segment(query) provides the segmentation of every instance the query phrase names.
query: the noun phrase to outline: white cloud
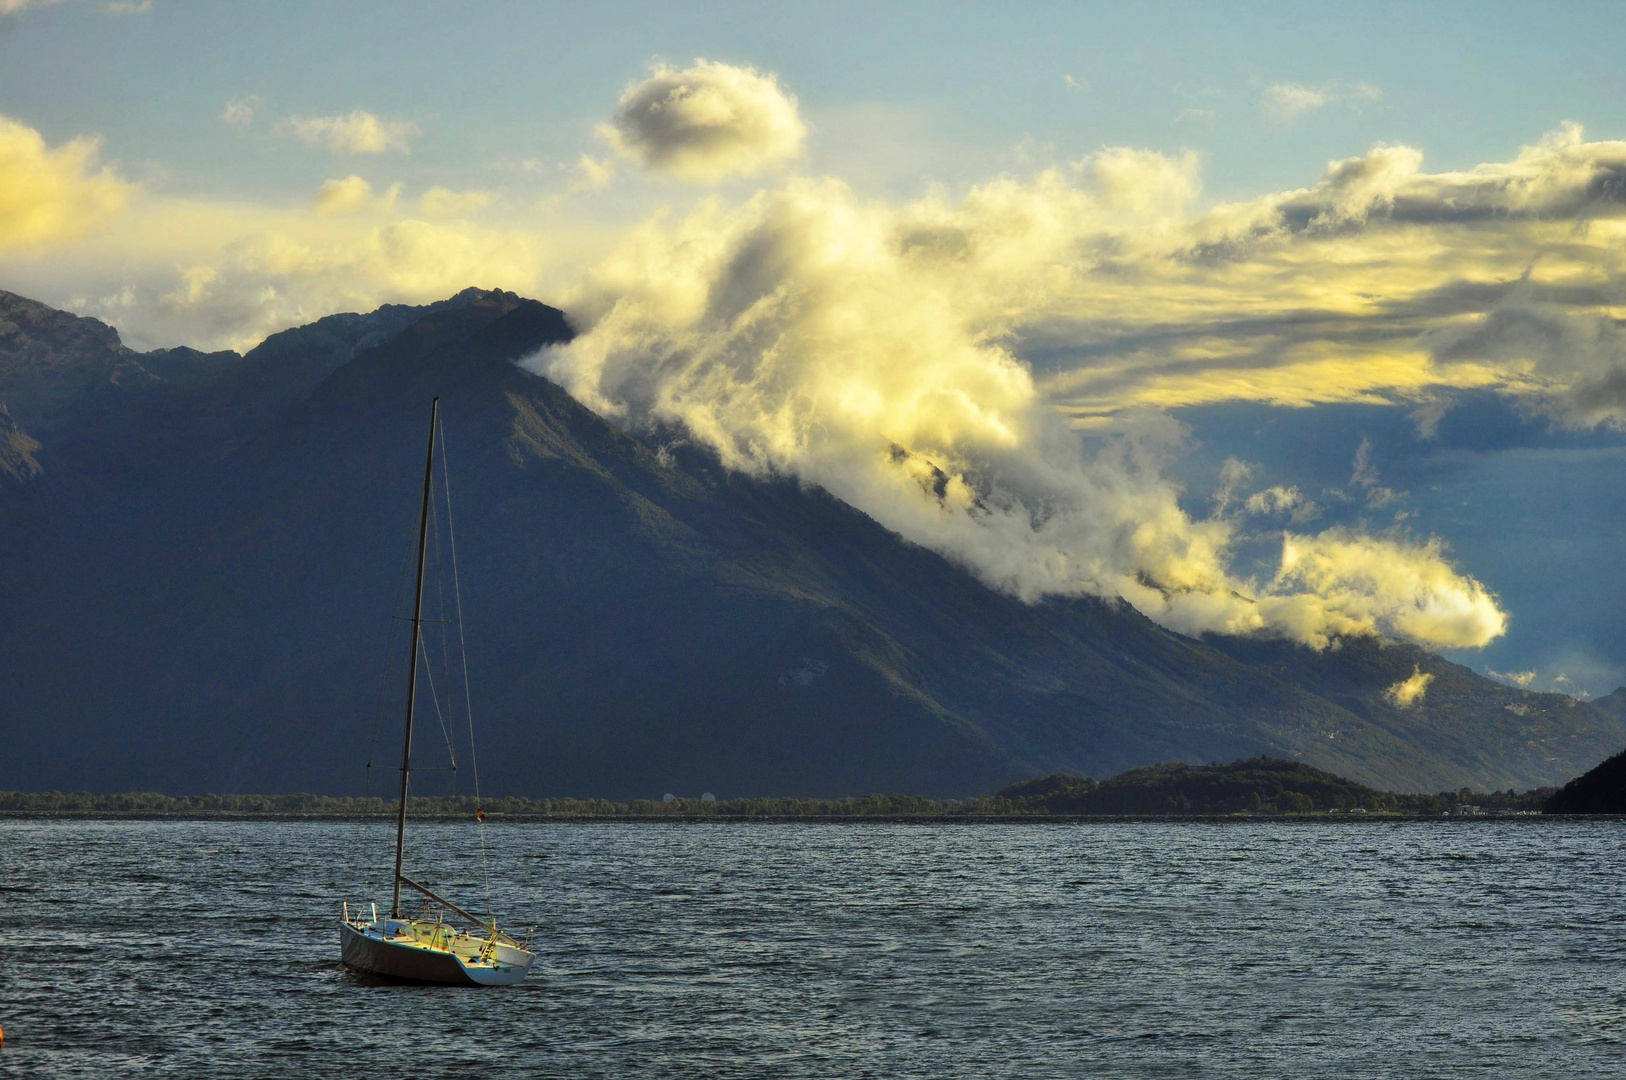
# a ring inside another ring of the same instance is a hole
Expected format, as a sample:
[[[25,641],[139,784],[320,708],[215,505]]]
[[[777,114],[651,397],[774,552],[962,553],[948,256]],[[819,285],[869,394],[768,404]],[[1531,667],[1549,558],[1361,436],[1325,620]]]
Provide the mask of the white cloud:
[[[1415,665],[1413,675],[1387,688],[1384,692],[1384,697],[1399,708],[1408,708],[1423,698],[1428,686],[1434,677],[1431,673],[1423,673]]]
[[[278,123],[273,130],[275,134],[294,138],[311,145],[320,145],[335,153],[379,154],[392,150],[409,154],[411,140],[421,134],[418,124],[408,121],[383,121],[370,112],[358,109],[345,116],[307,117],[290,117]]]
[[[1291,512],[1308,505],[1301,492],[1296,486],[1286,486],[1276,485],[1248,496],[1244,503],[1244,508],[1247,513],[1253,515],[1270,515]]]
[[[97,165],[100,139],[81,137],[51,149],[37,131],[15,120],[0,115],[0,253],[11,248],[34,247],[88,233],[126,205],[134,188],[111,170]]]
[[[1378,484],[1379,474],[1370,459],[1371,445],[1369,438],[1363,437],[1356,450],[1350,484],[1370,488]]]
[[[1292,119],[1325,106],[1330,99],[1327,89],[1314,89],[1297,83],[1285,82],[1268,86],[1262,93],[1263,107],[1267,113],[1283,119]]]
[[[654,65],[648,78],[625,89],[611,122],[599,129],[604,138],[622,154],[646,167],[698,183],[714,183],[730,176],[751,176],[799,155],[807,130],[799,117],[796,98],[782,89],[775,74],[701,59],[682,71],[663,64]]]
[[[259,102],[259,98],[253,94],[245,97],[228,101],[220,118],[223,122],[233,127],[244,129],[251,125],[255,117],[255,105]]]
[[[1078,79],[1070,74],[1063,75],[1063,84],[1069,90],[1087,94],[1092,92],[1092,85],[1086,80]]]
[[[1523,688],[1528,688],[1535,681],[1537,674],[1536,670],[1500,673],[1488,668],[1485,673],[1491,678]]]
[[[1223,462],[1219,474],[1220,483],[1212,499],[1214,517],[1222,517],[1233,501],[1239,488],[1250,479],[1254,470],[1254,466],[1231,456]]]
[[[1369,83],[1363,82],[1348,85],[1332,82],[1315,87],[1293,82],[1283,82],[1266,86],[1261,93],[1261,111],[1267,116],[1282,122],[1288,122],[1336,103],[1354,104],[1376,102],[1382,99],[1381,89]]]
[[[114,16],[149,13],[152,9],[152,0],[109,0],[104,6],[104,10]],[[30,7],[42,7],[60,2],[60,0],[0,0],[0,16],[12,15]]]

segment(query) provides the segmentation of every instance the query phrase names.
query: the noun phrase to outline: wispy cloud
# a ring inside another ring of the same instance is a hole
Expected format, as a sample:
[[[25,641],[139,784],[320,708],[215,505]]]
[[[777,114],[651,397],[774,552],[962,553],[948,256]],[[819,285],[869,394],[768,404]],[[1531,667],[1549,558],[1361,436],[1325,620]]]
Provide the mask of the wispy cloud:
[[[1279,83],[1267,87],[1262,93],[1262,105],[1266,112],[1279,118],[1290,119],[1323,107],[1331,100],[1327,89],[1317,89],[1294,83]]]
[[[220,118],[224,123],[241,130],[250,126],[255,118],[255,109],[261,100],[256,94],[229,100],[224,108]]]
[[[1068,90],[1087,94],[1092,92],[1093,88],[1088,80],[1076,78],[1070,74],[1063,75],[1063,85]]]
[[[434,217],[443,217],[477,212],[491,204],[494,197],[487,191],[455,191],[442,186],[435,186],[425,191],[419,200],[419,208],[425,214]]]
[[[103,10],[111,15],[118,16],[149,13],[153,7],[152,0],[109,0],[103,4]],[[42,7],[60,2],[60,0],[0,0],[0,16],[12,15],[31,7]]]
[[[1381,100],[1382,94],[1380,89],[1368,83],[1345,84],[1330,82],[1314,87],[1294,82],[1282,82],[1266,86],[1261,93],[1261,110],[1268,116],[1280,121],[1290,121],[1336,103],[1369,103]]]
[[[370,112],[358,109],[346,115],[317,117],[291,117],[279,122],[273,129],[274,134],[293,138],[311,145],[319,145],[335,153],[364,154],[381,154],[391,150],[409,154],[411,141],[422,133],[416,123],[409,121],[385,121]]]
[[[570,188],[574,192],[599,190],[611,184],[615,174],[615,161],[608,158],[600,159],[584,153],[580,157],[573,169],[574,177]]]

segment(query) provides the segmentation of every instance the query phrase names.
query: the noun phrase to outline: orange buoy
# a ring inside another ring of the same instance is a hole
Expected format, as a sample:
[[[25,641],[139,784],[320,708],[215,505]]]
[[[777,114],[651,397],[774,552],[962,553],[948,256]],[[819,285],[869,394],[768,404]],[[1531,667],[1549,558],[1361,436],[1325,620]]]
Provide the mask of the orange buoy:
[[[3,1047],[4,1041],[4,1033],[3,1028],[0,1028],[0,1047]]]

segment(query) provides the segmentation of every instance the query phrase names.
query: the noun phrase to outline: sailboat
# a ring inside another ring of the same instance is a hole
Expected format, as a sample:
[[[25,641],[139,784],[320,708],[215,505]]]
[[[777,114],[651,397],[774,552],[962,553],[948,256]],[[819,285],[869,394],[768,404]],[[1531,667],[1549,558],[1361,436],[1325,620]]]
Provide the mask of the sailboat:
[[[425,565],[438,421],[438,397],[432,401],[430,433],[417,548],[417,570],[412,619],[412,643],[402,755],[392,895],[388,918],[379,918],[376,901],[352,915],[348,901],[342,905],[340,929],[341,963],[354,970],[414,982],[485,986],[516,984],[526,977],[535,954],[498,928],[494,916],[478,917],[404,874],[407,809],[422,633]],[[403,886],[420,894],[430,903],[416,917],[405,916],[402,901]],[[466,926],[447,921],[448,914],[466,920]]]

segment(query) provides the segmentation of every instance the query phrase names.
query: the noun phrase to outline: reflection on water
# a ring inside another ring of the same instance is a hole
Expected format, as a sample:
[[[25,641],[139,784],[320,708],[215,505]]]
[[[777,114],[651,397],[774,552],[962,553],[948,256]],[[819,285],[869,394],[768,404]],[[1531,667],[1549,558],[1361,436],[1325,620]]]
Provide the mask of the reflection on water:
[[[386,900],[391,828],[332,822],[108,822],[0,820],[0,1076],[316,1076],[816,1077],[1573,1077],[1626,1075],[1626,893],[1620,849],[1626,823],[1541,821],[1311,824],[494,824],[493,905],[515,931],[535,925],[539,959],[528,984],[502,991],[378,985],[337,965],[339,901]],[[426,823],[413,832],[409,864],[460,899],[484,895],[479,849],[468,827]]]

